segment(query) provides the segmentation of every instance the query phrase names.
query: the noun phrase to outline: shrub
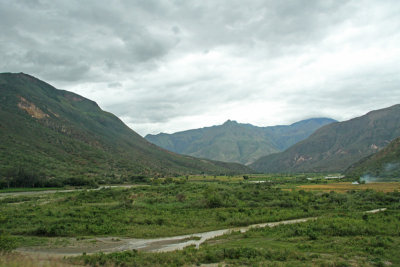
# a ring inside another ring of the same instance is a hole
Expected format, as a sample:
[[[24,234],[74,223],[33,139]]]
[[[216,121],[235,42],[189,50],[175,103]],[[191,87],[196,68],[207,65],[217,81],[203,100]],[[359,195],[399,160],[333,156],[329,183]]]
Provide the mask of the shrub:
[[[17,243],[15,238],[9,236],[4,234],[0,234],[0,251],[10,251],[16,248],[17,248]]]

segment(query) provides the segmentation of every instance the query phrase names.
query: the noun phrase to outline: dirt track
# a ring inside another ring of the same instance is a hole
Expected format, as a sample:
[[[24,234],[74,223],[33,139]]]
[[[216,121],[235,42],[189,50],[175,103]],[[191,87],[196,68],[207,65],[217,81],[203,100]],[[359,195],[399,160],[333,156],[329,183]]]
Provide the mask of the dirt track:
[[[0,193],[0,198],[9,197],[23,196],[38,195],[48,194],[59,193],[73,192],[82,191],[93,191],[108,188],[128,188],[142,186],[149,186],[147,185],[115,185],[111,186],[101,186],[97,188],[91,189],[70,189],[50,190],[36,191],[32,191],[14,192]]]
[[[317,219],[317,217],[310,217],[306,218],[256,224],[243,227],[232,228],[192,234],[171,237],[147,239],[124,238],[118,237],[102,237],[80,240],[71,237],[67,245],[56,247],[21,247],[16,250],[24,254],[41,256],[46,257],[53,257],[76,256],[85,253],[91,254],[92,253],[102,252],[106,253],[130,250],[134,249],[142,251],[155,252],[164,252],[178,250],[188,246],[193,245],[197,248],[207,240],[235,231],[245,232],[253,228],[260,227],[273,227],[284,224],[292,224],[304,222]],[[76,189],[72,190],[57,190],[26,192],[4,193],[0,195],[21,195],[44,194],[63,192],[79,191],[85,189]],[[374,213],[386,210],[386,208],[371,210],[364,213]],[[129,185],[127,186],[111,186],[114,187],[131,187],[139,185]],[[93,190],[98,190],[107,187],[101,187]]]
[[[225,229],[193,234],[162,238],[146,239],[138,239],[114,237],[109,237],[88,239],[81,241],[77,241],[71,238],[72,245],[70,246],[54,248],[42,247],[27,247],[18,248],[16,251],[29,254],[38,254],[52,256],[75,256],[83,254],[81,253],[112,252],[130,250],[134,249],[142,251],[155,252],[164,252],[178,250],[191,245],[194,245],[198,248],[201,244],[210,239],[235,231],[245,232],[253,228],[260,227],[272,227],[284,224],[291,224],[304,222],[315,219],[317,217],[308,217],[310,218],[305,218],[275,222],[256,224],[248,226],[235,228]]]

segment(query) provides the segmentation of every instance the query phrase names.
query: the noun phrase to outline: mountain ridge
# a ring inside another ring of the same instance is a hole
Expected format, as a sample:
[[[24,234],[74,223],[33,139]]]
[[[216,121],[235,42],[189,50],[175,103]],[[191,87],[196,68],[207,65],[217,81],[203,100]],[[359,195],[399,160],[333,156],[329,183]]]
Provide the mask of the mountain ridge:
[[[258,171],[267,172],[342,172],[353,163],[363,158],[376,152],[384,147],[394,139],[400,135],[400,105],[395,105],[387,108],[371,111],[366,114],[347,121],[333,123],[320,128],[307,138],[282,152],[263,157],[252,164],[251,167]]]
[[[348,177],[357,178],[361,178],[361,180],[377,180],[387,178],[400,178],[400,136],[391,142],[385,147],[381,150],[371,155],[364,158],[353,164],[346,170],[344,174]]]
[[[119,118],[112,114],[103,110],[93,101],[71,92],[57,89],[49,84],[29,75],[22,73],[0,73],[0,136],[2,140],[0,147],[0,156],[3,160],[0,164],[0,175],[4,176],[12,169],[24,168],[41,174],[46,177],[61,177],[65,178],[80,176],[101,178],[105,177],[139,175],[153,176],[208,173],[212,174],[229,173],[244,173],[252,171],[241,165],[214,161],[179,155],[158,147],[150,143],[123,123]]]
[[[312,118],[294,123],[290,125],[282,125],[262,127],[256,126],[246,123],[239,123],[233,120],[227,120],[221,125],[217,125],[178,132],[172,134],[162,133],[154,135],[149,134],[145,136],[147,140],[166,149],[173,151],[177,153],[217,160],[243,163],[248,164],[260,157],[269,154],[280,151],[305,138],[322,125],[335,122],[335,120],[327,118]]]

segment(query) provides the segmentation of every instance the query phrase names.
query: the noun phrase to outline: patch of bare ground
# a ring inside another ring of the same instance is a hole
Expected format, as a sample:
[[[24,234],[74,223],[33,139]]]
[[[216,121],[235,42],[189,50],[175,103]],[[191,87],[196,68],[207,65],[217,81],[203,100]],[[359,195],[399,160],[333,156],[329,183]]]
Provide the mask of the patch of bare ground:
[[[45,113],[40,109],[34,105],[34,104],[28,101],[24,98],[23,97],[19,97],[21,101],[21,102],[18,103],[18,107],[21,109],[25,110],[28,114],[35,118],[40,119],[42,119],[46,117],[49,117],[49,115]]]
[[[67,245],[57,246],[51,245],[52,247],[47,246],[25,247],[18,248],[17,251],[26,255],[37,255],[59,257],[79,255],[83,253],[94,253],[102,251],[103,252],[111,252],[120,247],[126,245],[129,239],[109,237],[102,238],[93,238],[81,240],[78,240],[74,238],[70,238],[66,241]]]

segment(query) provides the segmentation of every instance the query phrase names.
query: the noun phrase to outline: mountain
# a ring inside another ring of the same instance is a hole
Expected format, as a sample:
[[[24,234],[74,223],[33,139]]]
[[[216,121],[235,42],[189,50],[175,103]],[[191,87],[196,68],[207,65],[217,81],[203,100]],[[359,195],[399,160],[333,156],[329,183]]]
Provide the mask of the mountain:
[[[163,175],[205,173],[213,174],[226,173],[247,173],[252,172],[247,167],[237,164],[231,164],[195,158],[176,154],[158,147],[150,143],[125,125],[122,121],[112,114],[104,111],[94,102],[74,93],[63,90],[59,90],[46,83],[26,74],[1,73],[0,78],[0,178],[6,176],[10,170],[22,169],[29,172],[35,172],[47,177],[60,177],[64,178],[82,176],[99,178],[116,177],[136,175]]]
[[[242,124],[235,121],[228,120],[222,125],[184,131],[171,134],[162,133],[155,135],[147,135],[145,138],[149,141],[168,150],[178,153],[198,157],[229,162],[236,162],[245,164],[249,164],[262,156],[281,151],[298,142],[306,138],[317,129],[324,125],[334,122],[334,120],[326,118],[315,118],[298,122],[291,125],[285,125],[266,127],[259,127],[248,124]]]
[[[317,130],[308,138],[294,145],[283,152],[274,154],[261,158],[249,166],[260,172],[342,172],[353,163],[380,150],[397,137],[400,136],[400,105],[396,105],[391,107],[370,112],[363,116],[346,121],[333,123],[325,126]]]
[[[361,177],[366,180],[377,180],[381,178],[400,178],[400,137],[394,140],[390,143],[384,148],[378,152],[362,159],[356,163],[352,165],[344,172],[347,177],[352,177],[357,178]]]

